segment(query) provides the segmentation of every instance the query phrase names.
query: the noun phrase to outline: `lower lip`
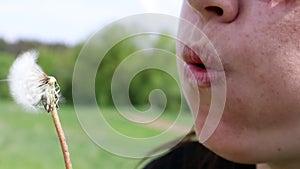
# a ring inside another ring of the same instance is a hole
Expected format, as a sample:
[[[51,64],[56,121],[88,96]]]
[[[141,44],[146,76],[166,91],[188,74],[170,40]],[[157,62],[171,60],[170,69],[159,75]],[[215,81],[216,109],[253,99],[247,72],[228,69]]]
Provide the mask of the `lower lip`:
[[[202,88],[209,88],[211,85],[211,83],[221,79],[224,77],[224,73],[223,71],[211,70],[207,70],[199,67],[195,65],[185,63],[184,67],[185,77],[190,83],[195,84],[199,87]]]

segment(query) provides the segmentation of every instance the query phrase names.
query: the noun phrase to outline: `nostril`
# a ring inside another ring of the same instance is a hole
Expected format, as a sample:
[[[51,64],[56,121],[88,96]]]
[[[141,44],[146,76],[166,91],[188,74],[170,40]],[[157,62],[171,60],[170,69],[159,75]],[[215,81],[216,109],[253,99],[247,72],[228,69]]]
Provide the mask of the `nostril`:
[[[222,16],[223,14],[223,9],[219,7],[215,6],[209,6],[205,8],[207,11],[212,12],[218,15],[218,16]]]

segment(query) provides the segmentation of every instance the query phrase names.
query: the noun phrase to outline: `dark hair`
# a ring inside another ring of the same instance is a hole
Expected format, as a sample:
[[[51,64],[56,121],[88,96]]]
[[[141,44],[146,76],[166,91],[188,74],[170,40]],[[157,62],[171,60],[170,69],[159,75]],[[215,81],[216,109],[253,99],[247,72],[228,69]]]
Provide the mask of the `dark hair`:
[[[157,158],[148,163],[143,169],[254,169],[257,167],[254,165],[247,165],[235,163],[227,160],[217,155],[209,150],[197,141],[193,141],[195,140],[191,138],[195,136],[195,132],[192,132],[182,141],[168,152],[160,157]]]

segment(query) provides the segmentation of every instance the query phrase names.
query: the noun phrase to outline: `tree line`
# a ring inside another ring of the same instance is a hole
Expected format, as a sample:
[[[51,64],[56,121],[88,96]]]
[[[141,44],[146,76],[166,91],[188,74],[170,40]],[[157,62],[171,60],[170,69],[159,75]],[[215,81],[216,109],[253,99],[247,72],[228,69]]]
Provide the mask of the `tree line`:
[[[74,66],[78,56],[84,46],[84,42],[73,46],[56,43],[57,44],[49,44],[41,42],[24,40],[13,43],[8,43],[1,39],[0,40],[0,79],[6,79],[11,65],[15,58],[21,53],[27,50],[34,49],[38,50],[40,55],[38,63],[47,74],[55,76],[61,87],[63,97],[66,104],[72,104],[72,79]],[[111,84],[113,75],[120,64],[127,58],[134,53],[144,49],[160,49],[168,52],[168,54],[175,54],[175,40],[165,36],[148,35],[146,36],[140,36],[129,38],[114,45],[106,54],[99,66],[95,82],[95,92],[98,102],[103,105],[110,106],[114,105],[111,93]],[[137,73],[130,83],[129,90],[129,95],[131,103],[138,107],[149,106],[149,95],[153,90],[158,89],[162,90],[165,94],[167,102],[167,110],[172,111],[178,110],[181,105],[181,95],[179,85],[172,76],[162,70],[156,69],[146,69]],[[113,40],[116,33],[125,33],[129,28],[122,25],[106,32],[99,37],[99,43],[104,45]],[[10,96],[7,82],[0,81],[0,99],[10,99]],[[164,59],[159,59],[160,64],[176,70],[176,58],[169,59],[170,57]],[[150,55],[142,57],[152,57],[153,54],[157,58],[164,58],[164,53],[154,52],[141,52],[142,55]],[[126,69],[130,70],[142,64],[143,59],[130,62]],[[117,84],[117,90],[124,90],[124,84]],[[99,50],[104,46],[94,46]],[[160,106],[160,99],[157,99],[157,105]],[[124,70],[124,74],[128,70]]]

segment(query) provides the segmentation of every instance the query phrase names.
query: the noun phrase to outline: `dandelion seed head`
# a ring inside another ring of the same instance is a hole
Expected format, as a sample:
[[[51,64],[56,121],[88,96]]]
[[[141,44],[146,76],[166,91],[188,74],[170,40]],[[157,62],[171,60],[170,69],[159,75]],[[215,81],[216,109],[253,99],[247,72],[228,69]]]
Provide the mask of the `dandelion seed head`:
[[[12,65],[9,72],[8,78],[10,91],[12,96],[18,105],[19,104],[27,110],[36,110],[40,107],[39,105],[41,98],[44,94],[47,88],[46,84],[49,78],[43,71],[40,66],[38,66],[36,62],[38,58],[38,51],[32,50],[19,55]]]

